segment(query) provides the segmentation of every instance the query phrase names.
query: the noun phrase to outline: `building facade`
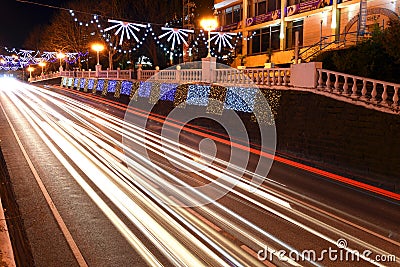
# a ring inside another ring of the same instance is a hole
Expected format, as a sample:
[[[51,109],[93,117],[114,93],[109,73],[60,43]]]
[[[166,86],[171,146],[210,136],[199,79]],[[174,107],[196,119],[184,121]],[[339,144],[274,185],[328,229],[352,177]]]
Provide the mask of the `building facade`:
[[[302,59],[306,60],[318,50],[333,49],[353,44],[363,38],[367,38],[375,27],[386,28],[392,20],[399,20],[400,1],[396,0],[215,0],[214,4],[215,14],[218,19],[221,31],[242,32],[241,58],[247,67],[263,67],[265,63],[271,62],[275,64],[286,64],[294,61],[297,48]],[[240,60],[236,58],[234,65],[241,65]],[[298,44],[296,47],[296,39]]]

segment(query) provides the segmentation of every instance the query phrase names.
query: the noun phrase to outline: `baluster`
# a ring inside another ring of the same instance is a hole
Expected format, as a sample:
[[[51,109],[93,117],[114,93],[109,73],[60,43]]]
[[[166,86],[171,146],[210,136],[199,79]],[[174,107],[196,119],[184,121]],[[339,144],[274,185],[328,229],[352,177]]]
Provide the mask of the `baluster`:
[[[327,72],[326,88],[328,91],[331,91],[331,86],[330,77],[331,73],[329,72]]]
[[[268,68],[267,73],[267,86],[271,86],[270,71]]]
[[[287,72],[288,71],[284,70],[284,81],[283,79],[284,84],[282,85],[287,86],[288,82],[287,84]]]
[[[281,85],[281,79],[282,77],[281,72],[279,69],[277,72],[278,76],[277,74],[277,84],[278,86]]]
[[[394,93],[392,101],[393,99],[393,105],[394,107],[398,107],[399,105],[398,100],[399,102],[399,98],[398,91],[399,87],[396,87],[395,85],[394,89]]]
[[[357,97],[357,78],[353,77],[353,83],[352,90],[352,94],[351,96],[353,97]]]
[[[261,80],[260,84],[263,84],[264,86],[265,82],[265,73],[264,69],[262,70],[261,71]]]
[[[322,73],[322,69],[319,69],[318,71],[319,75],[318,84],[318,88],[323,88],[323,82]]]
[[[382,94],[382,102],[380,103],[388,105],[387,96],[388,98],[387,89],[387,85],[385,82],[383,85],[384,90]]]
[[[344,95],[349,95],[348,90],[348,77],[346,76],[344,76],[344,79],[343,92]]]
[[[363,79],[363,86],[361,92],[362,96],[361,97],[362,100],[367,100],[366,93],[367,93],[367,89],[366,84],[367,86],[367,80]]]
[[[335,77],[334,90],[336,93],[340,93],[339,88],[339,78],[338,74],[335,73]]]
[[[271,78],[270,76],[271,80],[271,86],[274,86],[275,84],[275,70],[271,70]]]

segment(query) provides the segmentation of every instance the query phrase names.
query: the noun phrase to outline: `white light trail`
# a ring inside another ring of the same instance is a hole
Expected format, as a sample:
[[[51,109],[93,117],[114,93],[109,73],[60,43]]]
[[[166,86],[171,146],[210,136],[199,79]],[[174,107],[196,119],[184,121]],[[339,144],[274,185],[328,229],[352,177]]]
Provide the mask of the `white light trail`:
[[[52,128],[62,127],[61,133],[66,140],[70,135],[81,144],[72,145],[76,148],[80,146],[80,153],[91,161],[96,162],[95,158],[91,158],[93,153],[102,160],[102,164],[96,163],[95,168],[100,168],[103,175],[109,177],[119,186],[129,185],[130,190],[134,190],[133,183],[159,200],[159,206],[162,202],[172,204],[165,192],[172,193],[182,199],[194,203],[198,197],[207,198],[206,194],[193,190],[193,195],[189,195],[172,186],[159,175],[163,175],[178,184],[189,186],[166,170],[126,147],[110,135],[97,128],[90,120],[95,121],[114,133],[123,135],[127,138],[166,159],[177,164],[185,164],[185,168],[205,179],[209,179],[213,176],[223,177],[226,182],[236,184],[239,188],[246,189],[252,186],[251,181],[246,180],[232,172],[228,173],[221,167],[194,161],[193,156],[197,151],[167,139],[161,143],[155,134],[132,125],[128,125],[123,121],[108,114],[97,110],[79,102],[46,90],[29,88],[29,90],[21,90],[19,93],[29,97],[23,100],[27,102],[33,101],[31,108],[37,110],[38,104],[43,111],[53,116],[52,121],[56,118],[59,122],[55,122]],[[263,199],[286,208],[290,213],[303,218],[347,239],[369,248],[381,254],[386,252],[333,227],[323,223],[299,211],[292,209],[289,203],[276,196],[276,192],[267,192],[265,188],[257,189],[250,192]],[[248,194],[244,194],[234,189],[231,192],[267,211],[272,213],[331,243],[336,243],[336,240],[305,225],[271,207],[259,202]],[[226,222],[222,213],[217,213],[207,207],[200,207],[202,211],[210,217],[259,245],[266,242],[259,236],[255,236],[249,233],[239,226],[231,222]],[[288,249],[292,248],[244,218],[218,203],[214,203],[215,207],[227,214],[235,217],[248,227]],[[34,97],[32,93],[39,94],[68,113],[85,126],[84,128],[65,118]],[[124,157],[123,153],[106,143],[110,143],[121,149],[124,149],[135,156],[127,159],[127,163],[137,172],[130,173],[118,160]],[[184,223],[194,220],[181,215],[182,210],[176,207],[174,217]],[[208,242],[223,254],[224,249],[215,245],[210,237],[202,235],[202,239]],[[149,179],[160,187],[155,188],[143,178]],[[208,175],[198,172],[199,167],[208,172]],[[216,186],[222,187],[227,186],[223,183],[216,183]],[[44,117],[50,118],[39,110],[37,111]],[[120,201],[119,205],[123,205],[123,201],[117,197],[116,201]],[[158,175],[150,170],[158,170]],[[122,125],[129,126],[122,129]],[[178,150],[183,147],[185,151]],[[101,140],[96,136],[102,136]],[[223,160],[218,163],[224,164]],[[69,143],[73,143],[73,138]]]

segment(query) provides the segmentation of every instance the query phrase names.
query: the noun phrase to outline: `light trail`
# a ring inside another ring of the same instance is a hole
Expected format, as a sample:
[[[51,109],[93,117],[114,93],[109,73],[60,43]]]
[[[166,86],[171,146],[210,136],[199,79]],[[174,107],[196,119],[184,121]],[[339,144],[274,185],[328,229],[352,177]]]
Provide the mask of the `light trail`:
[[[169,259],[175,266],[188,266],[190,263],[200,267],[204,265],[187,249],[168,232],[116,186],[110,182],[104,173],[93,164],[97,160],[85,150],[82,146],[80,150],[75,149],[81,147],[72,138],[55,130],[59,127],[49,120],[45,114],[41,114],[41,118],[48,122],[46,124],[38,118],[28,113],[29,109],[25,108],[22,102],[19,102],[18,107],[25,110],[25,116],[30,116],[32,120],[42,128],[43,132],[46,132],[51,138],[80,168],[105,195],[142,231]],[[175,223],[174,226],[180,234],[185,234],[192,243],[197,239],[192,236],[179,225]],[[220,260],[210,251],[197,241],[197,245],[202,246],[202,251],[208,253],[209,257]],[[167,215],[165,214],[164,222],[174,222],[174,220],[169,220]],[[41,113],[40,109],[36,109],[36,113]],[[47,107],[43,102],[41,108]],[[19,100],[13,99],[16,103]],[[23,99],[27,102],[27,99]]]
[[[207,195],[192,188],[193,195],[184,192],[164,179],[165,177],[186,188],[191,188],[188,184],[152,161],[134,151],[109,134],[99,128],[89,121],[100,124],[114,135],[124,137],[165,159],[181,166],[200,177],[214,183],[215,188],[229,189],[230,194],[235,194],[245,202],[249,202],[265,211],[274,214],[312,234],[335,245],[336,239],[327,236],[285,214],[259,201],[255,197],[260,198],[290,213],[332,232],[336,236],[345,237],[359,245],[373,249],[377,254],[386,252],[333,227],[292,208],[286,197],[280,193],[263,187],[258,188],[250,181],[237,174],[244,170],[248,176],[254,173],[234,166],[228,170],[221,167],[230,164],[225,161],[216,158],[217,165],[204,164],[200,161],[195,161],[194,157],[199,151],[165,138],[160,142],[159,137],[151,131],[127,124],[120,119],[59,94],[27,85],[23,90],[17,89],[7,93],[31,124],[39,130],[47,145],[52,139],[87,175],[131,221],[135,223],[170,261],[177,265],[184,265],[192,260],[202,264],[205,256],[220,265],[224,265],[221,255],[237,266],[243,265],[251,260],[232,249],[232,245],[217,232],[174,202],[184,200],[183,203],[196,204],[199,199],[209,199]],[[227,229],[231,229],[239,236],[243,236],[261,248],[268,239],[291,251],[295,249],[250,221],[217,202],[213,202],[214,207],[244,224],[245,228],[231,221],[226,217],[205,206],[199,207],[203,213]],[[151,210],[168,228],[146,217],[147,212],[136,203],[146,206],[146,211]],[[149,261],[155,257],[141,245],[131,240],[131,245],[142,247],[138,249]],[[41,100],[37,96],[42,97],[73,118],[73,120],[67,118]],[[131,171],[120,160],[126,157],[120,150],[126,150],[131,156],[125,160]],[[182,247],[183,240],[191,240],[192,248]],[[248,195],[228,186],[233,185],[249,193]],[[225,183],[213,181],[212,177],[221,177]],[[196,237],[189,233],[182,225],[196,233]],[[166,242],[170,245],[169,240],[174,240],[169,248],[165,247]],[[248,228],[262,236],[249,233]],[[59,158],[54,152],[63,164],[68,160]],[[171,200],[171,195],[179,198]],[[289,201],[297,204],[293,198]],[[129,233],[125,238],[132,238]],[[147,226],[147,218],[151,222]],[[320,264],[309,262],[315,266]],[[201,173],[199,169],[209,174]],[[293,266],[298,263],[292,261]],[[110,214],[109,218],[115,220]],[[75,120],[83,126],[78,125]]]
[[[335,244],[336,240],[329,238],[298,222],[294,220],[287,216],[283,215],[272,209],[264,205],[260,204],[256,202],[259,206],[285,219],[286,220],[291,222],[316,235],[328,241],[333,244]],[[336,233],[340,236],[344,236],[351,240],[355,240],[351,236],[344,233],[327,225],[323,224],[326,228]],[[100,111],[97,120],[100,124],[105,126],[108,122],[100,119],[108,116]],[[369,246],[366,243],[356,239],[357,243],[365,245],[374,250],[380,253],[386,252],[378,249],[379,248]],[[306,218],[315,223],[321,224],[321,222],[317,221],[310,217],[301,213],[297,215],[299,215]],[[230,191],[233,192],[250,201],[255,202],[254,200],[242,194],[238,194],[235,190]],[[137,143],[139,145],[144,143],[148,143],[145,139],[140,139]],[[189,166],[193,161],[187,161],[187,158],[192,157],[189,155],[186,159],[184,156],[181,160],[186,160]],[[175,179],[176,182],[181,183],[181,181],[176,179],[177,178],[167,173],[170,178]],[[192,169],[188,169],[199,175],[203,175]],[[169,151],[168,154],[176,156],[174,152]],[[118,143],[119,141],[113,140],[114,143]],[[230,214],[233,216],[239,216],[236,214]],[[116,130],[116,128],[111,127],[110,129]],[[101,132],[102,135],[107,135],[103,132]],[[161,156],[163,156],[163,153],[158,153]],[[112,117],[108,115],[109,120]],[[239,180],[240,180],[240,177],[235,177]],[[152,151],[157,153],[157,150]],[[160,172],[164,170],[159,169]],[[150,149],[152,147],[146,147]],[[139,155],[135,155],[136,158]],[[170,157],[168,160],[172,160]],[[207,178],[205,175],[203,178]],[[246,224],[250,224],[247,221]],[[224,210],[229,213],[226,209]],[[292,249],[291,247],[287,249]],[[158,149],[161,149],[160,146]],[[165,187],[165,184],[162,186]]]

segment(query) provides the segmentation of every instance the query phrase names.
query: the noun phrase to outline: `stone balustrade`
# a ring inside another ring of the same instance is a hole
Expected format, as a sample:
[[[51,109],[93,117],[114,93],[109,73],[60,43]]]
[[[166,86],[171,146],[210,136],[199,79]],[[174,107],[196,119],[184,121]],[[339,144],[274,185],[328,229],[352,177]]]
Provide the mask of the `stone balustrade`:
[[[113,78],[111,79],[129,80],[133,78],[132,73],[134,72],[131,70],[122,70],[119,69],[115,70],[108,70],[90,71],[92,70],[86,71],[85,70],[79,71],[63,71],[61,72],[61,76],[66,77],[87,78],[102,78],[106,79]]]
[[[57,78],[62,76],[62,72],[60,75],[60,72],[54,72],[56,73],[51,73],[30,78],[29,77],[29,82],[35,82],[47,80]]]
[[[391,83],[353,75],[322,69],[318,69],[318,82],[317,89],[323,91],[333,94],[345,96],[354,100],[360,101],[379,106],[390,108],[399,111],[399,90],[400,84]]]
[[[136,80],[141,81],[156,79],[165,83],[195,83],[207,81],[225,86],[248,86],[250,85],[275,89],[307,91],[327,96],[342,101],[386,112],[400,114],[399,92],[400,84],[391,83],[353,75],[327,70],[322,68],[322,64],[318,62],[294,64],[289,68],[266,68],[232,69],[234,68],[220,69],[216,68],[207,73],[208,78],[205,77],[202,69],[182,69],[178,65],[176,69],[156,70],[144,70],[140,68],[137,71]],[[98,69],[97,71],[65,71],[48,75],[40,76],[31,80],[31,82],[39,81],[56,77],[95,78],[121,80],[133,80],[133,70],[102,70]]]

